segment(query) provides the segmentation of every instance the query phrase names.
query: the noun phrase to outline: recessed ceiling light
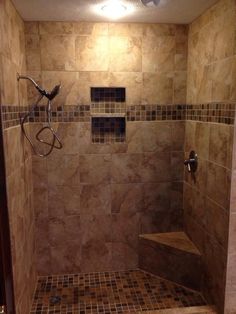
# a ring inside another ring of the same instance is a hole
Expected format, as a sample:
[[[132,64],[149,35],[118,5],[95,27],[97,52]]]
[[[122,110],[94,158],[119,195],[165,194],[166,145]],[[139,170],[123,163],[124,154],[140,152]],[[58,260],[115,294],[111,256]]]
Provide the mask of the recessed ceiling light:
[[[160,0],[141,0],[142,4],[148,7],[155,6],[157,6],[159,4]]]
[[[117,0],[109,0],[111,1],[107,1],[95,9],[98,14],[108,18],[112,20],[115,20],[120,18],[132,12],[132,7],[129,6],[121,1]]]

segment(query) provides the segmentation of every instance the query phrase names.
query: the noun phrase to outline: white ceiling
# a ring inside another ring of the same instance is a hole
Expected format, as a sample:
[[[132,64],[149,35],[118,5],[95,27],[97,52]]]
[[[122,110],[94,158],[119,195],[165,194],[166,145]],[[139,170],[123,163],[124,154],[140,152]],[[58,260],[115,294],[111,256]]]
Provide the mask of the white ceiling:
[[[30,21],[109,21],[109,19],[96,14],[93,9],[96,5],[104,3],[105,0],[12,0],[23,19]],[[120,0],[125,4],[129,5],[133,7],[133,12],[118,20],[118,22],[130,22],[163,23],[174,23],[183,24],[192,22],[197,17],[202,14],[205,10],[218,1],[219,0],[160,0],[160,4],[156,7],[147,8],[142,5],[139,0]]]

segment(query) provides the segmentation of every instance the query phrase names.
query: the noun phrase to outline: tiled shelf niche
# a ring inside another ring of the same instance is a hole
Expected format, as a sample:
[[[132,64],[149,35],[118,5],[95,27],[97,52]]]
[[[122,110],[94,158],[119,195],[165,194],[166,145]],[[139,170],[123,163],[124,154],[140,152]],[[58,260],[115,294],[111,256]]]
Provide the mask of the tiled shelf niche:
[[[102,144],[113,143],[121,143],[125,142],[126,124],[125,117],[92,117],[92,143],[98,143]]]
[[[126,124],[126,106],[125,99],[126,91],[124,87],[91,87],[91,107],[92,139],[92,143],[108,144],[109,143],[121,143],[125,142]]]

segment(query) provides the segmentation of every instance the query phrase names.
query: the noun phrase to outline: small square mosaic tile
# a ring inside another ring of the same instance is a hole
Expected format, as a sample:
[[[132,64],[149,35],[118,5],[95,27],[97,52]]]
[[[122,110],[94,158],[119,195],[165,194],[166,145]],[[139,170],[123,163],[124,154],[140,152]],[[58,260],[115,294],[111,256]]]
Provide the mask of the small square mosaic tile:
[[[76,274],[52,276],[39,277],[32,307],[30,314],[48,314],[53,313],[74,314],[78,313],[83,314],[99,313],[103,314],[114,313],[136,313],[140,311],[152,311],[164,309],[189,307],[192,306],[200,306],[206,304],[201,294],[140,270],[130,270],[132,271],[91,273],[85,274]]]

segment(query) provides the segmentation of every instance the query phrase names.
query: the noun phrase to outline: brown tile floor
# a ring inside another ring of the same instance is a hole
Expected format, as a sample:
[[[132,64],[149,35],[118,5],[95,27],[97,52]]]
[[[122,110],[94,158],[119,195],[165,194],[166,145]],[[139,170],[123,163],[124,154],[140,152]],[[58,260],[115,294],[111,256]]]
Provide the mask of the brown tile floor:
[[[200,294],[140,270],[134,270],[130,271],[93,273],[87,274],[79,274],[39,277],[31,312],[31,314],[44,314],[59,313],[74,314],[78,313],[82,314],[95,313],[136,313],[140,311],[150,311],[163,309],[176,308],[205,305],[206,303]]]

